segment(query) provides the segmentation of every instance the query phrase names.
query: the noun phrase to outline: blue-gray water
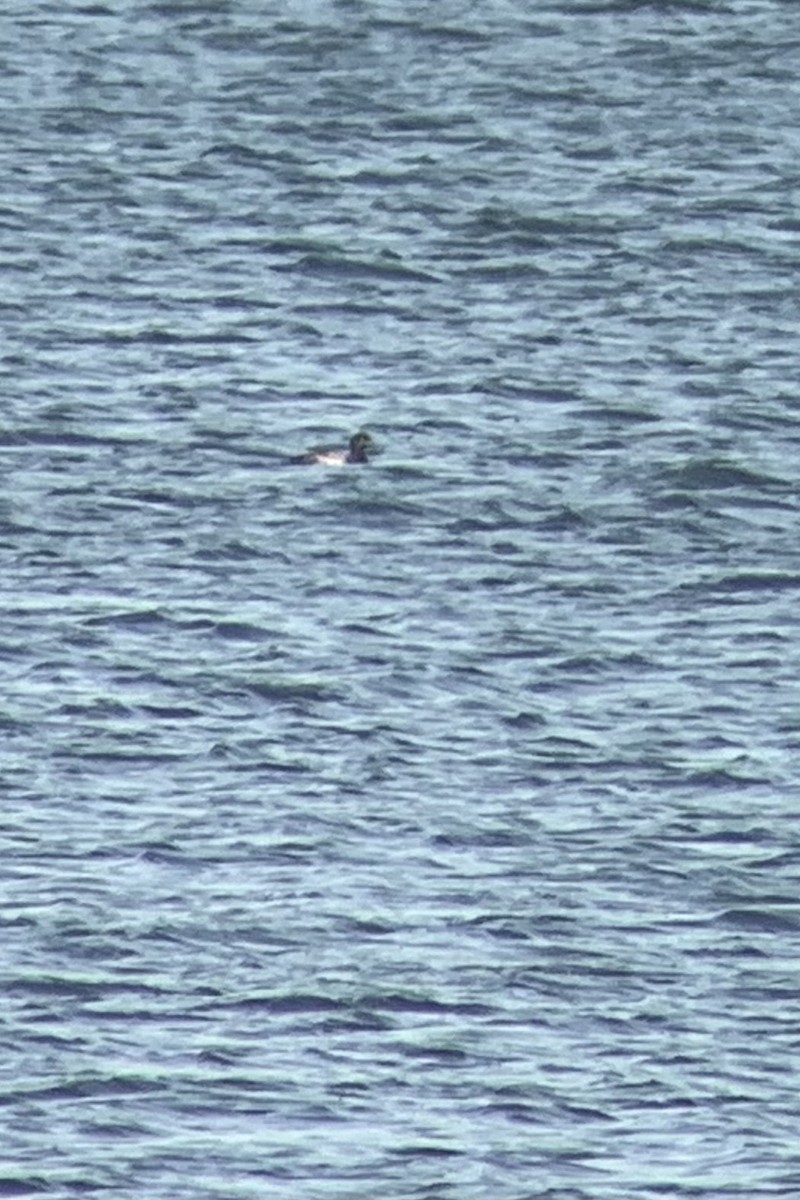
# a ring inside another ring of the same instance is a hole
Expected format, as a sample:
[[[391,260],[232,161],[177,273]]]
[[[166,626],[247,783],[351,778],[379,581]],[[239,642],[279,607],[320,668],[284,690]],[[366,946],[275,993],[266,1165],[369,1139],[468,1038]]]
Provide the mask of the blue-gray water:
[[[800,225],[800,7],[773,0],[340,1],[180,0],[50,4],[9,0],[2,13],[0,531],[1,1012],[0,1195],[162,1200],[633,1200],[800,1196],[798,1050],[800,647],[798,260]],[[374,464],[336,470],[285,466],[288,456],[365,426],[384,447]]]

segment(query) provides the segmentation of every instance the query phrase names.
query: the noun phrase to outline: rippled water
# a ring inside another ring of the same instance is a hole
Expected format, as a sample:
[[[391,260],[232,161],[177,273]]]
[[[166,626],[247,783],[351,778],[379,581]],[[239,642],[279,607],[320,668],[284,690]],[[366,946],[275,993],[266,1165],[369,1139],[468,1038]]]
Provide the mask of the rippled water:
[[[3,1043],[0,1194],[159,1200],[624,1200],[798,1196],[799,638],[797,275],[800,9],[770,0],[581,0],[408,3],[127,0],[58,6],[17,1],[2,16],[2,404],[0,408],[2,919]],[[291,455],[364,426],[384,449],[371,465],[337,470],[289,466]]]

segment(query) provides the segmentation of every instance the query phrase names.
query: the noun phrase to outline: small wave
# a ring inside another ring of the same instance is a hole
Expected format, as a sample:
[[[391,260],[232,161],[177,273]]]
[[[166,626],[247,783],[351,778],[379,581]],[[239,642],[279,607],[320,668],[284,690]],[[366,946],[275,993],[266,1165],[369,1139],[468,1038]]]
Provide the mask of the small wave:
[[[276,271],[297,271],[307,274],[384,280],[394,282],[401,279],[418,282],[438,282],[437,277],[431,273],[407,265],[400,260],[388,255],[385,259],[375,260],[359,259],[351,256],[332,254],[308,253],[293,263],[272,267]]]
[[[585,516],[567,505],[553,512],[537,523],[537,529],[547,532],[556,533],[578,531],[586,528],[589,522]]]
[[[278,635],[254,624],[242,621],[221,621],[214,624],[213,631],[216,636],[226,640],[237,641],[248,641],[259,642]]]
[[[730,908],[717,917],[717,923],[743,930],[758,932],[797,932],[800,928],[800,915],[792,916],[769,909],[763,908]]]
[[[464,1155],[464,1150],[451,1147],[423,1144],[412,1144],[391,1149],[389,1153],[394,1156],[402,1158],[445,1158],[458,1157]]]
[[[705,459],[692,462],[668,472],[669,477],[676,486],[690,490],[748,488],[763,488],[785,486],[784,481],[755,471],[724,459]]]
[[[297,1014],[339,1012],[349,1007],[345,1002],[323,995],[307,993],[284,994],[242,997],[232,1002],[231,1007],[244,1010],[255,1010],[278,1014]]]
[[[743,572],[711,577],[678,585],[675,592],[690,593],[734,595],[738,593],[756,593],[793,591],[800,588],[800,575],[766,571],[764,572]]]
[[[467,278],[502,282],[507,280],[526,279],[532,276],[543,277],[547,275],[547,271],[526,259],[510,259],[503,261],[490,261],[470,265],[454,272],[455,276]]]
[[[591,406],[581,410],[581,417],[615,426],[622,425],[635,425],[656,423],[662,419],[658,414],[644,408],[608,405],[610,406]]]
[[[204,715],[203,710],[191,707],[169,706],[164,706],[149,704],[142,704],[138,706],[142,712],[155,717],[160,720],[180,720],[195,719]]]
[[[123,610],[118,612],[89,617],[82,623],[86,626],[93,627],[112,626],[137,629],[146,628],[152,628],[170,625],[170,620],[156,608],[143,608],[134,610]]]
[[[475,1003],[445,1003],[426,997],[400,993],[377,993],[361,996],[361,1005],[373,1010],[420,1014],[447,1013],[478,1016],[486,1015],[493,1011],[489,1006]]]
[[[40,1177],[31,1176],[23,1177],[8,1175],[0,1179],[0,1197],[15,1197],[46,1193],[52,1194],[49,1184]]]
[[[308,680],[261,679],[242,682],[244,688],[261,699],[281,703],[290,703],[310,701],[328,701],[342,698],[339,692],[329,684]]]

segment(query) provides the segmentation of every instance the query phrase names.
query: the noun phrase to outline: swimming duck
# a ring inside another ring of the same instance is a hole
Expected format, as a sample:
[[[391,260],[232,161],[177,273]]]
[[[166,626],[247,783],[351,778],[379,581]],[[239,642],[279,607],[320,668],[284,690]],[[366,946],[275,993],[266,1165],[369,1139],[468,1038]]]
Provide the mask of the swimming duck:
[[[368,463],[369,459],[368,453],[374,453],[377,448],[369,434],[362,430],[350,437],[348,449],[341,449],[322,447],[316,448],[294,460],[300,464],[339,465]]]

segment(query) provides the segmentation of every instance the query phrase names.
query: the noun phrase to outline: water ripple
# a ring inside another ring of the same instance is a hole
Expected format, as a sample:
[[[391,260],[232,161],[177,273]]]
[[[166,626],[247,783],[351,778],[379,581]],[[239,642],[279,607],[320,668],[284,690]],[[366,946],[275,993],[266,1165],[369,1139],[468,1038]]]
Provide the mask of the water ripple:
[[[0,151],[5,170],[0,525],[4,595],[0,628],[3,944],[6,1020],[0,1194],[170,1198],[525,1200],[796,1195],[794,1053],[798,641],[796,455],[794,10],[769,2],[559,0],[533,17],[517,0],[431,5],[304,0],[294,5],[165,0],[55,10],[39,1],[7,8]],[[365,469],[305,470],[291,463],[309,444],[346,439],[366,427],[384,451]]]

